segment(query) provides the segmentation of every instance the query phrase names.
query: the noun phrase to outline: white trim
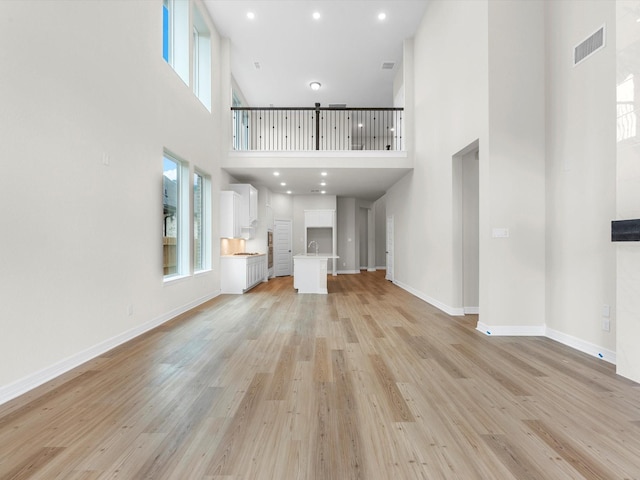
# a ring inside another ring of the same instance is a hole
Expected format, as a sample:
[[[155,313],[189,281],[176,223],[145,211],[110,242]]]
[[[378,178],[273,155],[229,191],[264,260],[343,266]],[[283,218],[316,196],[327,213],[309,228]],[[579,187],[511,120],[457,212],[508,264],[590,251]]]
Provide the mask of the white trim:
[[[360,274],[360,271],[358,270],[339,270],[338,269],[337,274]]]
[[[179,315],[188,311],[218,296],[219,292],[202,297],[182,306],[163,314],[156,318],[104,341],[85,350],[77,353],[67,358],[5,386],[0,386],[0,405],[5,403],[99,356],[110,350],[135,338],[146,332],[155,328]]]
[[[481,312],[479,312],[479,307],[475,306],[477,307],[465,307],[463,308],[465,316],[467,314],[472,314],[477,315]]]
[[[296,159],[303,158],[378,158],[386,159],[393,158],[408,158],[408,152],[404,150],[400,151],[396,150],[389,151],[385,150],[344,150],[340,151],[324,150],[320,151],[314,150],[282,151],[257,151],[253,150],[249,151],[233,150],[229,150],[228,155],[229,159],[234,158],[292,158]]]
[[[375,269],[378,270],[385,270],[386,272],[386,266],[376,266]]]
[[[452,316],[464,316],[464,309],[461,307],[452,307],[445,304],[407,285],[395,280],[393,283],[410,293],[435,307]]]
[[[616,352],[599,346],[581,339],[572,336],[546,327],[546,332],[545,336],[562,344],[588,354],[592,356],[600,358],[612,364],[616,365]]]
[[[476,329],[488,336],[545,336],[545,325],[488,325],[482,322],[478,321]]]
[[[376,268],[367,268],[365,269],[369,272],[375,272],[376,270]]]

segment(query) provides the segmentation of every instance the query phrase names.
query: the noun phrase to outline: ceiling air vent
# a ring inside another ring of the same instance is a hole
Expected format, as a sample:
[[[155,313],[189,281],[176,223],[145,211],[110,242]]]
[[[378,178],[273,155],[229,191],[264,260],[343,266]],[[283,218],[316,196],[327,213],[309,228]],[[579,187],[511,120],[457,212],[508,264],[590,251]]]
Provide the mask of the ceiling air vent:
[[[254,68],[257,70],[261,69],[261,67],[260,63],[256,61],[255,63],[254,61]]]
[[[605,26],[603,26],[574,48],[574,66],[579,64],[591,55],[605,46]]]
[[[310,190],[310,193],[320,193],[320,190],[318,189],[314,189]]]
[[[395,64],[395,62],[383,62],[381,68],[384,70],[391,70],[394,68]]]

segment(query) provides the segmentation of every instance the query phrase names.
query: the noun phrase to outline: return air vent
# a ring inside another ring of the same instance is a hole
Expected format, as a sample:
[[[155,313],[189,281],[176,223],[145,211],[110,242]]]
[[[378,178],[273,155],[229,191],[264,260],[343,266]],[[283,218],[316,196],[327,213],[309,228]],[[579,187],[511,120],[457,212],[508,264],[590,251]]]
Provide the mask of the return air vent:
[[[574,48],[574,66],[579,64],[591,55],[605,46],[605,26],[603,25],[594,33]]]
[[[257,61],[255,62],[254,63],[254,68],[257,70],[261,69],[261,64]]]
[[[320,193],[320,190],[318,189],[314,189],[310,190],[310,193]]]
[[[343,109],[346,108],[346,104],[342,103],[343,104],[329,104],[329,108]]]
[[[381,68],[384,70],[391,70],[394,68],[395,64],[395,62],[383,62]]]

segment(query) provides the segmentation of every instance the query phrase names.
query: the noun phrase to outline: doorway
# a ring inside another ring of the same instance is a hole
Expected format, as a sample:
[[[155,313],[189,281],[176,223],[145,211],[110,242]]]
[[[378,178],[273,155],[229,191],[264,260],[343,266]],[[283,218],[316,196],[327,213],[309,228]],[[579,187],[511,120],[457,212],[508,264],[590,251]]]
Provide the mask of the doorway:
[[[359,212],[359,219],[358,226],[359,230],[358,234],[359,244],[359,270],[367,270],[369,263],[369,252],[368,248],[369,244],[369,236],[368,231],[369,227],[368,222],[368,215],[369,209],[360,207]]]
[[[455,283],[457,290],[455,297],[457,306],[461,307],[462,313],[467,314],[479,314],[479,285],[480,281],[479,268],[480,261],[479,244],[479,142],[475,141],[464,149],[453,156],[453,226]]]
[[[386,247],[385,251],[386,257],[386,273],[385,278],[393,283],[394,279],[394,216],[387,216],[386,223]]]
[[[274,229],[274,276],[288,276],[292,275],[292,224],[291,220],[275,220]]]

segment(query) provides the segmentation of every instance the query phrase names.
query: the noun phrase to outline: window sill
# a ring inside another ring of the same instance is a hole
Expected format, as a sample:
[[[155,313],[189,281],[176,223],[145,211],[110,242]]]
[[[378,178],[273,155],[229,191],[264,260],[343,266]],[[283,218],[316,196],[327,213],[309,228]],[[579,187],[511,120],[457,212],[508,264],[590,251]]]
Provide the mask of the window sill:
[[[168,285],[176,283],[188,278],[192,276],[188,274],[184,275],[175,275],[170,277],[166,277],[162,280],[164,285]]]

